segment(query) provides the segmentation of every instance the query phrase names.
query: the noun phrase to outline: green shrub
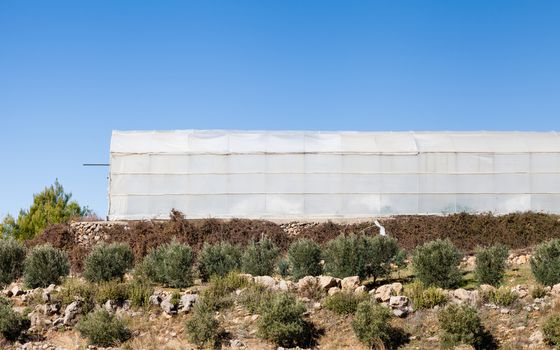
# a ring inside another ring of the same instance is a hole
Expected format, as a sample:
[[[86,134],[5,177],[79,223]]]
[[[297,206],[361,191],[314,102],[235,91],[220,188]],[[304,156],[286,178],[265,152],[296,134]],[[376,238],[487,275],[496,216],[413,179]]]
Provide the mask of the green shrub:
[[[37,246],[31,250],[24,263],[24,279],[27,286],[31,288],[43,287],[47,287],[51,284],[59,284],[62,277],[68,275],[70,268],[68,257],[66,253],[47,244],[45,245]]]
[[[439,305],[444,305],[447,301],[447,297],[443,291],[439,288],[431,286],[432,287],[426,287],[421,281],[415,281],[405,286],[404,291],[404,295],[410,298],[416,310],[425,309],[429,309]]]
[[[130,338],[131,334],[124,322],[124,321],[111,314],[104,309],[100,309],[88,314],[79,321],[75,327],[79,332],[81,336],[88,339],[89,344],[105,347],[116,346]]]
[[[122,279],[127,270],[131,268],[133,264],[133,254],[131,249],[127,244],[119,243],[105,244],[107,243],[102,243],[95,246],[85,260],[83,274],[84,278],[91,282],[98,282],[109,281],[115,279]]]
[[[0,333],[8,340],[12,341],[17,339],[23,331],[27,330],[30,326],[30,321],[26,318],[22,316],[18,313],[12,310],[11,306],[0,304]]]
[[[0,239],[0,287],[9,284],[21,276],[23,271],[23,264],[26,252],[24,246],[19,242],[13,239]]]
[[[307,239],[301,239],[291,244],[288,251],[288,260],[291,267],[291,273],[295,281],[303,277],[308,276],[316,276],[321,275],[322,271],[321,260],[321,255],[322,255],[320,246],[314,241]]]
[[[545,297],[547,294],[546,288],[539,284],[540,285],[536,285],[532,288],[531,293],[532,298],[536,299]]]
[[[368,299],[368,295],[364,293],[357,294],[344,292],[340,292],[327,296],[324,302],[324,307],[328,310],[332,311],[340,315],[346,315],[355,314],[358,304]]]
[[[508,255],[508,249],[503,245],[496,245],[488,248],[478,248],[476,254],[476,260],[475,275],[480,283],[481,284],[488,284],[494,286],[498,286],[504,278]]]
[[[215,317],[213,309],[202,300],[195,304],[193,314],[186,322],[186,329],[188,340],[200,348],[207,347],[216,348],[221,334],[219,321]]]
[[[372,348],[374,347],[384,349],[386,344],[389,344],[391,339],[391,329],[389,322],[391,315],[389,309],[374,302],[370,301],[364,301],[359,303],[353,320],[352,321],[352,328],[357,338],[363,343]]]
[[[272,241],[265,237],[258,242],[251,241],[247,247],[242,257],[242,271],[255,276],[270,275],[273,273],[276,259],[278,255],[279,251]]]
[[[150,252],[143,261],[141,268],[148,279],[155,283],[159,283],[172,288],[181,288],[188,287],[193,285],[193,277],[192,266],[194,261],[192,250],[188,245],[178,243],[174,241],[167,244],[161,245]]]
[[[224,276],[228,273],[239,269],[241,262],[241,251],[239,247],[223,241],[216,244],[211,244],[205,243],[198,257],[198,262],[199,274],[203,281],[208,281],[211,276],[215,275]]]
[[[248,285],[249,281],[244,277],[234,272],[230,272],[226,276],[222,277],[218,275],[213,275],[208,286],[201,294],[202,298],[204,299],[208,306],[214,310],[218,310],[229,307],[233,304],[233,298],[231,295],[235,290],[240,289]]]
[[[283,278],[285,278],[289,275],[290,271],[290,265],[289,261],[285,259],[278,260],[277,267],[279,275]]]
[[[149,282],[142,279],[135,279],[129,283],[128,288],[128,296],[133,307],[146,307],[150,305],[149,300],[150,296],[154,293],[154,289]]]
[[[104,282],[100,283],[97,289],[95,299],[97,303],[101,305],[110,300],[121,303],[128,299],[129,293],[129,288],[128,284],[115,280]]]
[[[424,244],[416,248],[413,255],[412,260],[413,269],[416,276],[423,283],[428,286],[437,286],[443,288],[450,288],[456,286],[459,282],[461,278],[461,274],[458,266],[461,259],[461,255],[457,249],[449,239],[443,240],[439,239]]]
[[[251,314],[260,313],[262,305],[267,305],[273,296],[273,292],[264,285],[255,283],[251,283],[241,293],[238,298],[239,303],[243,305]]]
[[[336,277],[341,278],[357,275],[364,279],[371,276],[375,279],[388,275],[391,270],[391,265],[398,256],[399,250],[395,239],[384,236],[367,236],[350,234],[352,235],[341,235],[327,243],[324,254],[325,268],[329,275]]]
[[[512,292],[509,288],[505,287],[501,287],[497,289],[488,290],[481,292],[480,297],[483,302],[491,303],[495,304],[499,306],[506,307],[510,306],[518,300],[518,293]]]
[[[551,315],[545,322],[542,327],[546,342],[552,345],[560,345],[560,315]]]
[[[483,328],[479,317],[476,310],[472,307],[467,305],[458,305],[452,304],[439,312],[438,316],[439,326],[442,331],[442,335],[440,338],[444,347],[452,347],[458,344],[467,344],[479,348],[483,339]]]
[[[546,286],[551,286],[560,283],[560,239],[556,239],[540,244],[535,250],[531,258],[530,263],[532,272],[536,280],[540,283]]]
[[[97,291],[97,286],[86,281],[75,278],[66,278],[59,292],[53,292],[51,295],[51,299],[56,302],[60,302],[63,309],[68,305],[76,300],[82,300],[82,310],[86,313],[92,310],[95,306],[95,302]]]
[[[278,346],[287,347],[293,347],[306,343],[309,336],[309,327],[303,318],[303,315],[306,310],[304,306],[291,295],[284,292],[276,294],[261,307],[261,315],[257,322],[257,334],[263,339],[275,342]]]

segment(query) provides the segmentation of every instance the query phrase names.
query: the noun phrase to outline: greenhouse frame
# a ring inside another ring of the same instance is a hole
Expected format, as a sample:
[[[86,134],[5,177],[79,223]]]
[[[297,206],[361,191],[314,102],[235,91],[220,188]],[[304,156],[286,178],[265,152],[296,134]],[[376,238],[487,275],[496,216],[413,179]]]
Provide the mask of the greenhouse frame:
[[[179,130],[175,131],[113,131],[110,152],[109,197],[109,220],[166,219],[173,208],[179,210],[188,218],[231,218],[278,219],[357,218],[409,214],[443,214],[461,212],[492,212],[498,214],[523,211],[560,213],[560,135],[555,132],[349,132]]]

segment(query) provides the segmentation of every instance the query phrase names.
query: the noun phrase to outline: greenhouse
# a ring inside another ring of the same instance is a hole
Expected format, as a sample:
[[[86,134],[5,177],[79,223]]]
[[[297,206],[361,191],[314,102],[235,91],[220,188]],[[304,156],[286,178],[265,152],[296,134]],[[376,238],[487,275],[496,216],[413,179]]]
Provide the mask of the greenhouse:
[[[560,213],[560,136],[555,132],[342,132],[181,130],[177,131],[113,131],[111,143],[109,189],[109,220],[168,218],[171,209],[178,209],[188,218],[254,218],[277,219],[355,218],[407,214],[440,214],[460,212],[493,212],[498,214],[521,211]]]

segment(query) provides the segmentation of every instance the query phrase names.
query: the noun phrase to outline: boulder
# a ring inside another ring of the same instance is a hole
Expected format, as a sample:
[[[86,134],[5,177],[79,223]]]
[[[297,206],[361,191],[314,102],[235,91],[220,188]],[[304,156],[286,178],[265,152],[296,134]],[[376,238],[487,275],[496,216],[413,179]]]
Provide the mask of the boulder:
[[[280,280],[277,285],[276,288],[281,291],[290,291],[294,289],[295,289],[295,285],[292,281]]]
[[[276,282],[273,277],[269,276],[255,276],[254,278],[254,282],[262,285],[270,289],[272,289],[275,287],[276,283]]]
[[[409,304],[409,300],[408,297],[404,296],[391,296],[389,300],[389,306],[391,306],[393,308],[402,308],[408,305]]]
[[[312,276],[306,276],[302,278],[297,282],[298,291],[304,288],[309,285],[313,285],[318,283],[318,281],[316,277]]]
[[[537,330],[530,335],[528,339],[531,344],[536,344],[543,343],[544,341],[544,337],[543,333],[539,330]]]
[[[556,285],[552,286],[551,292],[554,294],[560,294],[560,283],[558,284],[554,284]]]
[[[367,287],[363,285],[359,286],[354,290],[355,295],[356,294],[368,293],[367,292]]]
[[[339,287],[340,285],[340,279],[335,278],[330,276],[319,276],[317,277],[319,284],[323,290],[328,291],[330,288],[335,287]]]
[[[341,284],[342,290],[345,291],[352,292],[360,285],[360,281],[359,276],[351,276],[343,279],[342,278]]]
[[[162,298],[159,294],[154,294],[149,297],[149,303],[150,305],[159,306],[161,303],[163,299]]]
[[[450,299],[450,302],[458,304],[461,304],[466,303],[471,305],[475,305],[478,301],[479,294],[477,290],[472,291],[468,291],[462,288],[461,288],[447,292]]]
[[[65,309],[64,313],[63,322],[64,325],[74,325],[77,321],[77,316],[81,314],[82,312],[82,301],[78,300],[76,300],[68,305]]]
[[[389,301],[390,297],[392,296],[399,295],[402,293],[403,287],[401,283],[397,282],[391,284],[387,284],[379,287],[375,290],[374,296],[376,300],[383,302]]]
[[[329,289],[327,293],[328,295],[332,295],[336,293],[341,292],[341,289],[338,287],[333,287],[329,288]]]
[[[166,314],[171,315],[177,314],[178,310],[178,305],[171,302],[171,296],[169,296],[162,300],[162,301],[160,305],[161,308]]]
[[[180,301],[179,307],[181,312],[189,312],[198,299],[198,295],[196,294],[186,294],[181,296]]]
[[[11,289],[11,292],[12,296],[19,296],[24,294],[24,291],[17,285]]]

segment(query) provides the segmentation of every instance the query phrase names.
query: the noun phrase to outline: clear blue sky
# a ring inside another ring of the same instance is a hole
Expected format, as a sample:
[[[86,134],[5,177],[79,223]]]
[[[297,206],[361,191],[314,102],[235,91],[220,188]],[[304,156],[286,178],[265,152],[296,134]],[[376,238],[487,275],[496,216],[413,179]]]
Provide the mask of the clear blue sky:
[[[0,0],[0,146],[3,163],[0,172],[0,216],[31,204],[32,195],[58,178],[75,198],[104,217],[107,206],[107,168],[82,168],[83,162],[107,162],[111,130],[216,128],[227,129],[399,130],[558,130],[560,110],[560,1],[346,1],[265,1],[46,1]]]

